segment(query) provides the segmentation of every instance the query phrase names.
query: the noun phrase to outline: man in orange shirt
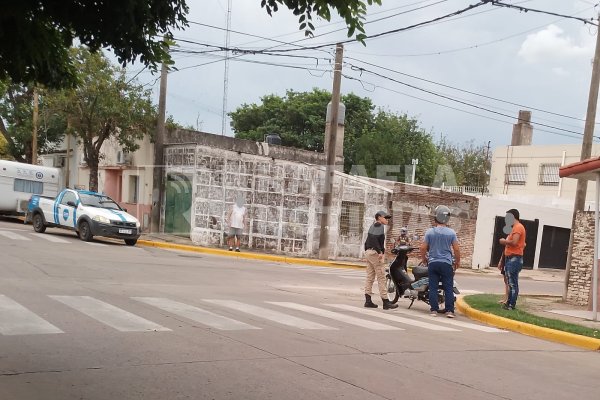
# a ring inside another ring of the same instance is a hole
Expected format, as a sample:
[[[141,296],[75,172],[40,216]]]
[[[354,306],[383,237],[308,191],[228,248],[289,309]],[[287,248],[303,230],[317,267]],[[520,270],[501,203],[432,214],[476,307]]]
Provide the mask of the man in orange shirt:
[[[505,272],[509,287],[509,294],[507,302],[501,307],[506,310],[514,310],[519,292],[518,277],[523,265],[523,259],[524,249],[526,245],[525,241],[526,233],[524,226],[521,224],[520,219],[519,211],[515,209],[509,209],[506,214],[505,219],[507,226],[512,226],[512,232],[505,238],[501,238],[499,243],[505,246],[504,254],[505,266]]]

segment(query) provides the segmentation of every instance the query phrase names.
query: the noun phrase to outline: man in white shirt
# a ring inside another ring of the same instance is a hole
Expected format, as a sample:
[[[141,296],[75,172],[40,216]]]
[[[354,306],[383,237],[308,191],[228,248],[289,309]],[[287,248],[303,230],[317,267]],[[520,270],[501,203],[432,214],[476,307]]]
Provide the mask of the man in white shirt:
[[[233,251],[233,246],[235,243],[235,251],[240,252],[239,246],[241,237],[245,228],[246,222],[247,211],[244,205],[244,200],[242,196],[238,194],[235,204],[233,204],[230,210],[227,222],[230,228],[228,239],[229,251]]]

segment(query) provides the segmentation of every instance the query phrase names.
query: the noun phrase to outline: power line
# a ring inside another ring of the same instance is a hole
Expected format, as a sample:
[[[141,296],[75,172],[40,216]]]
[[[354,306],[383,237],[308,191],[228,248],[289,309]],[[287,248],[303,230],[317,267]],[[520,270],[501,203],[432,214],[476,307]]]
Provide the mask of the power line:
[[[426,82],[451,89],[477,96],[500,102],[501,102],[528,109],[557,116],[564,118],[580,121],[586,121],[583,119],[579,118],[534,107],[490,96],[460,88],[413,75],[405,73],[358,59],[350,57],[346,57],[346,59],[352,60],[374,67],[379,68],[383,70]],[[361,70],[362,68],[349,63],[350,66]]]
[[[563,18],[577,20],[586,24],[590,24],[595,26],[599,26],[592,22],[594,18],[587,19],[553,12],[525,7],[519,5],[513,4],[509,4],[496,0],[481,0],[485,3],[488,3],[494,6],[501,7],[509,8],[518,10],[522,12],[529,12],[540,13],[549,15],[558,16]]]

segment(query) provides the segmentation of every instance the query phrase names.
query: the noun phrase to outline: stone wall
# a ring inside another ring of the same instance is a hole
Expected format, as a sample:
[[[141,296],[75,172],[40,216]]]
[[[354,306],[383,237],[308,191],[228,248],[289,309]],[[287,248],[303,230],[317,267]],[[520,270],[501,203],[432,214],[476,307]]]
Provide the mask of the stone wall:
[[[568,283],[567,302],[572,304],[583,305],[587,305],[590,297],[590,290],[592,278],[592,270],[594,254],[594,212],[585,212],[577,211],[573,243],[572,260]]]
[[[324,182],[324,167],[303,162],[287,160],[295,153],[301,161],[316,156],[312,153],[295,149],[283,159],[262,155],[248,147],[248,152],[225,150],[222,146],[190,144],[170,145],[165,148],[166,174],[184,174],[193,182],[193,203],[191,213],[191,238],[194,243],[207,246],[222,246],[225,242],[225,233],[229,229],[226,223],[227,215],[237,196],[241,194],[244,198],[248,210],[249,226],[242,245],[262,251],[308,256],[318,254],[322,197],[322,189]],[[342,173],[335,173],[332,205],[328,211],[330,218],[329,229],[331,258],[357,258],[362,256],[364,240],[375,213],[381,209],[389,209],[391,191]]]

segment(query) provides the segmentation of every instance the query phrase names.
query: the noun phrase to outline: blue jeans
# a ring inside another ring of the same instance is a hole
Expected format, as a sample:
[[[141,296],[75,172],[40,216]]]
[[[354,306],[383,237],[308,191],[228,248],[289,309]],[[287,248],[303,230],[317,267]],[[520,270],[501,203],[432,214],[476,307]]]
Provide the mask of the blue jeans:
[[[523,256],[507,256],[505,263],[505,272],[507,279],[509,287],[509,295],[507,303],[507,306],[515,307],[517,299],[519,292],[518,277],[523,265]]]
[[[454,304],[453,281],[454,272],[451,264],[449,264],[442,262],[433,262],[428,264],[429,280],[429,293],[430,311],[438,311],[439,307],[438,302],[438,294],[437,289],[440,281],[442,282],[445,298],[445,308],[446,312],[454,312]]]

